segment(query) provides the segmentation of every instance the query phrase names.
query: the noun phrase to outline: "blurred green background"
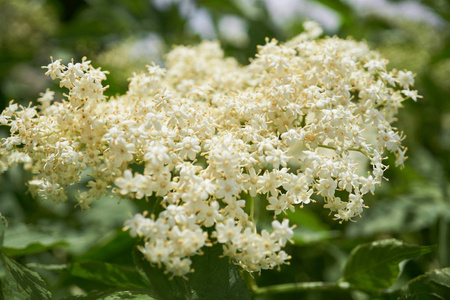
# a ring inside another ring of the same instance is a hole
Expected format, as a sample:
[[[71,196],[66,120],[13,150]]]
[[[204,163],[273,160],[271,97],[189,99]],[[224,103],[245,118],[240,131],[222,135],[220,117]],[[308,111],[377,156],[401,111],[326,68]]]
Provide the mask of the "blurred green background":
[[[356,223],[339,224],[328,217],[320,202],[308,206],[288,216],[298,224],[295,237],[296,245],[289,246],[287,250],[292,256],[291,264],[278,271],[267,271],[254,277],[260,286],[292,282],[337,280],[350,250],[360,243],[391,237],[419,245],[436,245],[434,252],[403,264],[398,286],[410,279],[427,271],[450,266],[450,188],[450,3],[445,0],[402,1],[374,0],[246,0],[223,1],[205,0],[60,0],[0,0],[0,106],[2,110],[11,99],[26,105],[47,88],[58,89],[39,67],[49,64],[50,58],[79,61],[84,55],[93,61],[93,65],[109,71],[107,95],[126,92],[129,77],[151,63],[164,64],[164,55],[175,44],[195,44],[204,39],[218,39],[227,55],[236,57],[242,64],[247,64],[266,37],[285,41],[301,32],[303,20],[315,20],[323,26],[326,34],[364,40],[388,59],[390,68],[407,69],[417,74],[415,87],[424,98],[416,103],[408,101],[398,117],[397,128],[405,132],[409,158],[403,171],[393,167],[385,173],[389,179],[377,193],[366,201],[370,207]],[[85,258],[125,264],[132,262],[128,252],[135,242],[119,229],[126,218],[122,211],[137,212],[139,204],[105,198],[95,203],[93,210],[84,214],[70,204],[57,206],[32,199],[25,191],[25,182],[29,175],[14,167],[0,178],[0,211],[10,222],[4,246],[23,244],[24,253],[14,252],[14,258],[25,264],[59,264]],[[58,297],[98,288],[98,284],[66,274],[37,268]],[[364,293],[329,294],[325,292],[284,294],[283,299],[350,299],[368,299]],[[32,241],[39,241],[42,248],[32,250]]]

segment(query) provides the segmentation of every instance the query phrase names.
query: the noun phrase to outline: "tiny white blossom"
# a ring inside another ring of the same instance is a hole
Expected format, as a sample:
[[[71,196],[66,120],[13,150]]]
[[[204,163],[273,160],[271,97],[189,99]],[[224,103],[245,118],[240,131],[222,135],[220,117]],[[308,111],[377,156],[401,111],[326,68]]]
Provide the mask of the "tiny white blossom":
[[[294,234],[293,230],[295,226],[289,227],[289,220],[285,218],[281,224],[279,221],[275,220],[272,222],[272,226],[274,230],[272,234],[273,234],[275,240],[279,240],[278,241],[281,246],[285,246],[288,240],[289,241],[290,241]]]
[[[399,83],[402,87],[406,87],[414,85],[414,74],[410,71],[405,71],[407,72],[401,71],[399,71],[397,77],[399,81]]]
[[[230,219],[227,219],[225,224],[221,223],[220,223],[216,225],[217,239],[219,243],[225,243],[229,241],[232,241],[236,236],[240,234],[241,230],[241,226],[240,225],[236,226],[235,223],[234,219],[228,218]]]

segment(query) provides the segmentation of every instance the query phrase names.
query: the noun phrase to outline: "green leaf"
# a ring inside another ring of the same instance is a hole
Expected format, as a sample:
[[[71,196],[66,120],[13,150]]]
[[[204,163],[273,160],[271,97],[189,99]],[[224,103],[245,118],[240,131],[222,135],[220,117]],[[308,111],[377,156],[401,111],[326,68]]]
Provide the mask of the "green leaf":
[[[194,272],[188,275],[189,282],[191,286],[196,292],[199,299],[243,299],[241,300],[252,299],[251,293],[236,267],[231,263],[227,257],[220,257],[223,253],[222,247],[220,244],[216,244],[211,247],[205,247],[202,249],[204,254],[200,256],[196,256],[192,258],[192,265]]]
[[[121,299],[140,300],[156,300],[144,290],[136,289],[128,289],[124,290],[120,289],[109,289],[104,291],[94,291],[90,292],[85,295],[73,296],[74,297],[63,298],[66,300],[73,300],[77,299],[90,300],[117,300]]]
[[[190,288],[188,283],[185,279],[178,277],[169,278],[169,275],[165,274],[163,270],[159,268],[153,266],[146,260],[144,258],[141,252],[135,248],[133,251],[133,257],[135,265],[137,269],[143,277],[147,279],[151,286],[153,291],[156,295],[158,299],[172,300],[181,299],[197,299]]]
[[[41,228],[34,227],[30,225],[20,224],[9,228],[5,235],[3,247],[3,252],[8,255],[13,256],[19,256],[37,253],[56,247],[64,246],[68,244],[63,236],[54,231],[48,230],[44,230]]]
[[[316,231],[305,227],[303,228],[302,229],[301,227],[294,231],[294,235],[292,238],[293,241],[296,246],[304,245],[322,242],[322,241],[338,237],[340,233],[339,231]]]
[[[125,251],[129,253],[133,247],[136,242],[136,239],[131,237],[130,236],[129,232],[125,232],[120,229],[108,233],[104,235],[104,237],[98,240],[96,244],[87,251],[80,256],[80,259],[85,260],[109,260],[120,255]]]
[[[165,274],[162,269],[152,266],[149,262],[144,259],[142,254],[136,249],[133,254],[135,259],[135,263],[140,271],[148,280],[151,284],[155,293],[162,299],[243,299],[252,299],[251,293],[236,267],[226,258],[219,257],[223,254],[221,245],[217,244],[212,247],[203,247],[203,255],[192,257],[192,267],[195,271],[189,274],[186,279],[179,277],[170,278],[170,274]]]
[[[344,270],[344,274],[342,280],[349,282],[354,288],[369,291],[376,291],[390,287],[397,279],[400,271],[398,264],[403,260],[422,255],[431,251],[434,246],[421,246],[409,245],[395,239],[387,239],[357,246],[351,253]]]
[[[5,274],[1,278],[1,291],[4,299],[52,299],[52,296],[45,283],[37,273],[26,268],[19,264],[2,253],[1,255],[1,259],[5,267]]]
[[[292,223],[297,225],[298,226],[302,226],[317,231],[325,231],[329,230],[329,226],[326,225],[318,216],[318,215],[310,210],[304,209],[297,209],[293,212],[289,210],[287,213],[287,217],[291,222]]]
[[[439,269],[428,272],[409,281],[407,288],[407,299],[447,299],[448,295],[450,295],[450,268],[442,268],[444,269]]]
[[[290,221],[290,223],[298,226],[297,230],[294,231],[294,235],[292,238],[296,246],[301,245],[316,243],[323,241],[328,239],[337,237],[341,233],[338,231],[333,231],[319,218],[317,214],[312,211],[304,209],[296,209],[295,212],[287,211],[287,217]]]
[[[69,273],[73,276],[95,281],[115,287],[134,288],[148,288],[148,285],[145,280],[136,269],[126,266],[96,261],[84,261],[80,262],[75,262],[69,266]]]
[[[349,224],[346,231],[346,236],[351,237],[368,236],[383,232],[400,233],[417,231],[435,224],[438,219],[443,216],[449,216],[449,204],[444,201],[441,188],[437,185],[433,185],[426,183],[416,182],[411,188],[411,193],[405,194],[373,203],[367,211],[364,217],[356,223]],[[390,201],[388,206],[386,201]]]

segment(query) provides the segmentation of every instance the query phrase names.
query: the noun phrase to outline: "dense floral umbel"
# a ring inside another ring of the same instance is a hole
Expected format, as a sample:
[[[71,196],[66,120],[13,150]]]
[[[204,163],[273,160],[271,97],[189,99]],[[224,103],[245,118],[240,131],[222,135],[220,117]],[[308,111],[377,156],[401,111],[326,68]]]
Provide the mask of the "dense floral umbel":
[[[365,207],[363,197],[381,183],[386,166],[383,162],[385,150],[395,154],[398,166],[405,160],[405,148],[401,146],[402,135],[391,125],[404,99],[421,97],[412,88],[414,81],[411,71],[386,70],[387,61],[360,42],[335,38],[316,39],[321,33],[320,27],[311,22],[305,24],[306,32],[284,44],[273,40],[258,48],[258,53],[248,66],[241,66],[232,58],[226,58],[216,42],[202,42],[198,47],[176,47],[167,56],[167,69],[149,65],[148,71],[131,78],[127,94],[106,100],[104,95],[106,72],[93,68],[88,61],[64,65],[58,60],[48,64],[46,73],[69,90],[64,100],[53,101],[54,93],[49,90],[41,95],[38,106],[23,107],[13,103],[1,114],[0,123],[9,126],[11,135],[1,141],[0,169],[4,171],[11,166],[21,162],[36,177],[28,183],[31,192],[41,198],[57,202],[66,200],[65,188],[80,182],[82,174],[89,174],[88,189],[77,194],[78,204],[83,210],[89,209],[96,198],[113,192],[123,197],[140,199],[149,198],[162,206],[150,215],[143,211],[125,224],[131,235],[142,237],[145,244],[139,248],[151,263],[162,265],[173,275],[182,276],[191,271],[191,256],[201,254],[202,247],[218,243],[223,245],[224,254],[248,271],[277,267],[290,258],[282,249],[293,236],[293,228],[287,220],[272,222],[272,227],[258,232],[253,214],[254,201],[266,201],[267,208],[276,216],[288,210],[314,202],[311,198],[322,199],[336,220],[343,222],[359,216]],[[371,165],[368,173],[364,165]],[[335,191],[343,191],[338,198]]]

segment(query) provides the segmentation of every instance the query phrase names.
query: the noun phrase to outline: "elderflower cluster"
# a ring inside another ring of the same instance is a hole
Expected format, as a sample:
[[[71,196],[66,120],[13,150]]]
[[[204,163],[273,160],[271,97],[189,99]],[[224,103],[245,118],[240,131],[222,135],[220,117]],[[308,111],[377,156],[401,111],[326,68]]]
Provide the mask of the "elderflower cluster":
[[[315,23],[308,22],[304,33],[283,44],[273,40],[258,48],[258,53],[248,66],[241,66],[232,58],[226,58],[217,43],[206,41],[195,47],[176,47],[167,56],[166,69],[153,65],[145,73],[135,74],[130,80],[128,93],[108,99],[104,96],[106,72],[96,69],[86,60],[66,65],[57,60],[48,65],[46,74],[60,81],[61,87],[69,89],[64,100],[54,101],[54,93],[49,90],[41,95],[38,106],[23,107],[13,103],[0,115],[0,124],[10,126],[10,136],[1,140],[0,157],[0,171],[21,162],[35,177],[28,183],[31,192],[43,199],[59,202],[68,200],[64,188],[81,183],[82,173],[87,179],[87,188],[77,194],[78,205],[84,210],[89,209],[96,199],[111,192],[126,198],[148,200],[150,213],[138,214],[124,225],[131,235],[141,237],[145,244],[139,248],[148,261],[165,267],[172,275],[183,276],[191,271],[191,257],[202,253],[202,247],[221,244],[225,255],[248,271],[256,271],[277,267],[290,258],[282,249],[293,236],[293,229],[288,220],[274,220],[270,227],[258,231],[253,208],[262,204],[275,216],[321,199],[337,221],[348,221],[360,215],[365,207],[363,197],[381,183],[386,166],[383,162],[387,150],[395,155],[397,165],[403,165],[406,149],[401,145],[402,135],[391,125],[405,98],[418,99],[417,91],[411,89],[415,79],[410,71],[386,70],[387,61],[369,49],[365,43],[329,37],[318,39],[322,31]],[[366,158],[370,173],[361,172],[355,153]],[[335,191],[342,191],[338,198]]]

